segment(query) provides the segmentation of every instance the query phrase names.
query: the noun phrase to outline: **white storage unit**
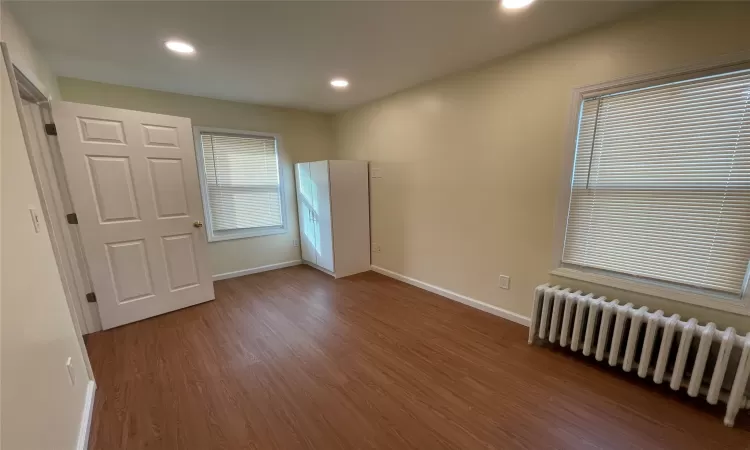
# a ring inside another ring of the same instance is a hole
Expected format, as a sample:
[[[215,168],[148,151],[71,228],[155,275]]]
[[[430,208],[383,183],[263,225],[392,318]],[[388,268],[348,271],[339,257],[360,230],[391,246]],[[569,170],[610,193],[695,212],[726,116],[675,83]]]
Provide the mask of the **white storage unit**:
[[[301,250],[303,261],[337,278],[367,271],[370,267],[369,193],[368,176],[368,163],[364,161],[331,160],[295,164]]]

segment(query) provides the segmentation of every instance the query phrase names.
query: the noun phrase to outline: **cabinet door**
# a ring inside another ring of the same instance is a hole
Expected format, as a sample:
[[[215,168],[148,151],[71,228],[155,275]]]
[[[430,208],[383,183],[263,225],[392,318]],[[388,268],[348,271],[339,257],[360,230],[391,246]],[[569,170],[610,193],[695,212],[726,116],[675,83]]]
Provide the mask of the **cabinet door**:
[[[332,272],[334,271],[333,247],[333,241],[331,221],[331,214],[330,193],[328,161],[310,162],[310,176],[312,181],[315,200],[314,205],[314,215],[315,229],[317,236],[317,243],[316,247],[317,265]]]
[[[317,264],[316,252],[317,240],[313,211],[315,202],[312,181],[310,175],[310,163],[300,163],[295,165],[296,172],[297,194],[301,251],[303,260]]]

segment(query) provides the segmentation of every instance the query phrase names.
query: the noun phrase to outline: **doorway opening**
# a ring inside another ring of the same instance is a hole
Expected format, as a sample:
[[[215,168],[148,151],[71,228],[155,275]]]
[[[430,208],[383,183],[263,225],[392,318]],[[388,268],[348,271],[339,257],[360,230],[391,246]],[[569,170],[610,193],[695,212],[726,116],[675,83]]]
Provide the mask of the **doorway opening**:
[[[7,48],[3,42],[1,49],[13,91],[13,95],[33,175],[61,280],[68,308],[75,330],[89,379],[93,380],[93,373],[83,338],[85,334],[101,329],[100,325],[91,318],[98,319],[98,314],[89,307],[87,312],[83,307],[80,295],[85,299],[87,272],[84,260],[80,259],[81,253],[79,236],[68,226],[65,214],[65,200],[70,208],[70,198],[65,196],[64,179],[60,179],[60,167],[56,167],[60,155],[55,155],[56,141],[45,135],[45,124],[51,122],[51,113],[48,100],[41,90],[12,63]]]
[[[53,247],[68,302],[82,336],[102,329],[96,303],[89,302],[87,294],[92,292],[91,283],[81,242],[81,237],[75,223],[75,216],[56,136],[50,126],[53,122],[49,102],[42,92],[14,66],[13,70],[20,99],[20,116],[30,158]]]

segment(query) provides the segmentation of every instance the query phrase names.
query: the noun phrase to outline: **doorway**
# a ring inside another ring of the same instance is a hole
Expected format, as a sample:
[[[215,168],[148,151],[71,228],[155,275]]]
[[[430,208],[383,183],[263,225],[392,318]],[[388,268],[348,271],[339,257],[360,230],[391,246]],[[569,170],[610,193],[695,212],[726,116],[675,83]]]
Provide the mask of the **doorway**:
[[[208,259],[207,238],[202,226],[202,208],[190,119],[137,111],[66,102],[49,103],[41,91],[19,70],[9,63],[15,101],[42,209],[69,309],[79,336],[140,320],[215,299]],[[31,211],[33,219],[39,222],[35,212]]]
[[[39,186],[54,249],[66,293],[71,298],[70,305],[79,323],[81,334],[87,334],[102,330],[96,303],[88,301],[92,288],[81,243],[81,236],[75,224],[75,217],[56,137],[50,133],[51,113],[48,101],[40,99],[27,84],[19,82],[19,86],[23,86],[24,90],[19,89],[22,105],[22,113],[21,118],[25,127],[33,164],[39,175]]]
[[[43,217],[45,221],[68,308],[89,379],[93,381],[93,374],[83,338],[84,334],[91,333],[89,322],[87,323],[78,297],[80,292],[85,290],[85,262],[77,260],[75,236],[67,226],[62,225],[64,218],[64,205],[55,170],[53,148],[43,132],[46,118],[50,117],[50,111],[46,96],[11,62],[7,49],[3,43],[2,52],[18,115],[24,142],[26,146],[33,176],[39,197]],[[98,324],[93,322],[95,328]]]

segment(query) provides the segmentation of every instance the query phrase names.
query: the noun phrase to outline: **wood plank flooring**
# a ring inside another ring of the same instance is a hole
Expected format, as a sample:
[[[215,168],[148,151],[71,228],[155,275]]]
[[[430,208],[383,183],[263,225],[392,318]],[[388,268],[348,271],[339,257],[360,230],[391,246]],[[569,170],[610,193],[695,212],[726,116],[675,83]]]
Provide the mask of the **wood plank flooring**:
[[[736,429],[722,426],[723,410],[621,374],[562,351],[528,345],[526,328],[371,272],[337,281],[304,265],[215,283],[218,300],[90,336],[87,343],[98,386],[89,449],[408,449],[516,449],[645,448],[750,449],[750,430],[746,412],[741,412]]]

